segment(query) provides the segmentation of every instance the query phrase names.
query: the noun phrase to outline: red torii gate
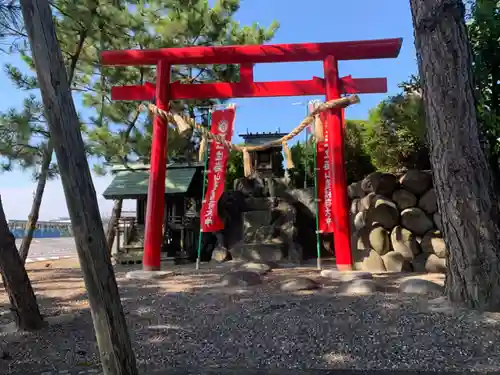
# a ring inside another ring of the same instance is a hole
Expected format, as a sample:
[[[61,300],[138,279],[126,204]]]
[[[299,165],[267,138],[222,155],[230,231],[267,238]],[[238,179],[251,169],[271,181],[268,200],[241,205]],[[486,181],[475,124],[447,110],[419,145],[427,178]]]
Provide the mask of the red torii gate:
[[[317,95],[326,95],[326,101],[337,99],[344,93],[387,93],[387,78],[353,79],[349,76],[340,79],[338,72],[338,60],[393,58],[398,56],[402,43],[402,38],[364,41],[288,44],[173,48],[168,49],[105,51],[101,53],[102,64],[114,66],[129,66],[156,65],[157,69],[156,85],[152,84],[113,87],[111,91],[112,100],[151,100],[155,97],[157,108],[168,110],[169,100],[190,99],[214,99]],[[153,133],[150,176],[148,190],[146,224],[143,266],[145,270],[159,270],[163,220],[166,165],[167,126],[162,118],[156,115],[153,125]],[[331,138],[333,174],[333,195],[334,235],[336,260],[338,268],[351,269],[352,261],[346,177],[344,154],[343,119],[342,110],[334,109],[327,112],[327,124]],[[311,80],[264,82],[254,82],[253,65],[257,63],[292,62],[305,62],[308,61],[324,61],[324,79],[315,77]],[[217,83],[191,84],[171,83],[171,65],[193,65],[223,64],[240,64],[240,82],[236,83],[221,82]]]

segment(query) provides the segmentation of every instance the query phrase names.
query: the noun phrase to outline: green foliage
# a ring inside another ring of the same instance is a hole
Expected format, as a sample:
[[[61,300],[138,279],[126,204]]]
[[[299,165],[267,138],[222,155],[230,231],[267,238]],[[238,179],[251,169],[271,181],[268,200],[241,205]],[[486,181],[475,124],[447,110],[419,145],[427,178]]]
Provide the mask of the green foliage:
[[[411,167],[424,169],[429,167],[428,150],[425,134],[425,116],[422,98],[422,92],[418,76],[411,76],[409,82],[403,82],[400,86],[404,91],[400,94],[389,98],[380,103],[378,107],[371,111],[366,133],[365,148],[377,169],[392,170],[404,167]],[[496,0],[478,0],[467,2],[468,8],[468,19],[467,23],[473,61],[473,70],[478,103],[478,113],[483,137],[487,144],[485,148],[490,164],[499,181],[500,179],[499,161],[500,153],[500,88],[498,84],[500,80],[500,51],[498,47],[500,40],[500,3]]]
[[[381,102],[377,107],[370,111],[369,120],[365,125],[364,138],[364,150],[370,157],[372,163],[378,170],[394,171],[403,167],[410,168],[425,169],[429,168],[429,160],[426,139],[426,130],[423,103],[420,95],[408,88],[413,85],[405,85],[407,91],[391,97]]]
[[[365,150],[364,142],[366,122],[357,120],[346,120],[346,125],[344,149],[345,155],[347,178],[348,183],[359,181],[367,175],[375,170],[370,157]]]
[[[1,158],[0,166],[3,171],[11,171],[16,164],[23,169],[31,169],[33,172],[33,177],[36,179],[39,173],[36,167],[42,160],[44,150],[47,146],[49,135],[45,125],[45,121],[43,117],[39,117],[43,110],[42,103],[36,99],[32,94],[25,99],[23,108],[20,112],[12,108],[5,113],[0,113],[0,154]],[[57,176],[58,170],[56,164],[49,164],[48,177],[51,178]]]
[[[0,0],[0,52],[7,52],[17,45],[16,39],[12,39],[22,35],[22,26],[23,26],[20,8],[16,0]],[[3,48],[8,47],[10,48]]]
[[[241,152],[236,151],[232,150],[230,153],[227,167],[226,182],[226,190],[232,190],[234,186],[234,182],[235,180],[244,176],[243,155]]]
[[[137,6],[136,15],[144,22],[135,25],[129,37],[114,40],[109,49],[133,49],[243,44],[262,44],[273,37],[278,26],[275,22],[268,28],[262,28],[255,24],[251,26],[242,26],[233,19],[239,8],[239,0],[218,0],[212,7],[207,0],[169,0],[151,0]],[[101,67],[101,80],[93,82],[93,89],[84,94],[84,104],[88,107],[96,108],[100,116],[92,119],[93,125],[88,127],[88,136],[91,152],[108,163],[126,163],[131,160],[145,160],[149,159],[151,140],[151,120],[146,116],[137,116],[137,103],[125,102],[113,102],[105,95],[111,86],[140,84],[155,81],[155,70],[150,68],[120,67]],[[239,77],[237,66],[209,65],[173,66],[171,80],[186,83],[195,83],[219,81],[237,81]],[[169,159],[195,160],[200,137],[195,133],[191,139],[181,140],[172,130],[169,134]],[[208,126],[208,109],[219,102],[212,100],[188,101],[171,102],[172,108],[198,120],[203,126]],[[122,146],[107,147],[118,144]]]
[[[58,0],[51,3],[54,12],[58,37],[67,68],[68,76],[73,92],[80,92],[86,90],[96,71],[98,53],[92,39],[106,41],[113,39],[113,34],[103,32],[103,24],[110,26],[111,32],[123,38],[129,25],[122,22],[124,10],[117,6],[107,5],[97,6],[95,1],[85,1],[76,3],[65,0]],[[5,169],[10,170],[16,163],[22,168],[31,168],[36,171],[42,159],[43,152],[49,143],[49,134],[43,106],[37,98],[38,90],[37,78],[34,72],[34,64],[25,35],[24,42],[20,42],[14,45],[13,51],[17,52],[26,65],[24,69],[6,64],[5,71],[16,87],[26,92],[28,96],[22,110],[10,109],[5,113],[0,114],[0,155]],[[57,174],[57,168],[53,164],[49,172],[49,178]],[[11,136],[15,132],[15,137]],[[28,73],[25,73],[27,67]]]
[[[365,122],[354,120],[346,120],[346,126],[344,148],[347,178],[348,184],[359,180],[375,170],[370,160],[364,149],[364,136]],[[310,140],[306,143],[297,143],[290,148],[295,168],[289,171],[289,175],[293,186],[300,188],[304,187],[304,179],[308,188],[314,185],[314,170],[315,144],[313,140]]]
[[[500,144],[498,140],[500,136],[500,42],[500,3],[496,0],[475,0],[470,3],[470,13],[467,25],[473,56],[473,69],[478,100],[478,110],[483,134],[488,142],[490,163],[496,175],[500,177],[498,165],[500,154]]]
[[[299,188],[314,186],[314,157],[315,153],[314,148],[314,143],[310,138],[307,142],[298,142],[290,147],[294,168],[288,171],[288,173],[292,186]]]

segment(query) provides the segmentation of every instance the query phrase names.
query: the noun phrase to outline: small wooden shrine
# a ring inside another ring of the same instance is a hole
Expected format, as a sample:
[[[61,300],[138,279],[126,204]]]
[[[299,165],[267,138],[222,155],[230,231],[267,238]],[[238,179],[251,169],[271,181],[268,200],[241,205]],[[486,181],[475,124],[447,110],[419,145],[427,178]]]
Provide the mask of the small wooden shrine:
[[[281,175],[283,170],[282,165],[283,160],[282,153],[282,145],[276,145],[276,146],[268,148],[264,150],[254,151],[249,151],[252,165],[252,170],[256,172],[264,178],[269,178],[279,176]],[[244,139],[246,145],[250,146],[261,145],[281,138],[288,133],[272,132],[264,132],[260,133],[255,133],[238,134],[240,137]]]
[[[162,258],[179,261],[183,259],[191,258],[196,252],[200,223],[199,215],[202,198],[203,172],[204,163],[172,163],[167,165],[167,170],[165,184],[165,212],[163,226]],[[113,167],[114,178],[103,194],[105,199],[120,200],[134,200],[136,208],[135,217],[122,217],[117,224],[118,236],[115,240],[114,258],[123,263],[138,261],[142,260],[149,175],[149,165],[130,165]]]

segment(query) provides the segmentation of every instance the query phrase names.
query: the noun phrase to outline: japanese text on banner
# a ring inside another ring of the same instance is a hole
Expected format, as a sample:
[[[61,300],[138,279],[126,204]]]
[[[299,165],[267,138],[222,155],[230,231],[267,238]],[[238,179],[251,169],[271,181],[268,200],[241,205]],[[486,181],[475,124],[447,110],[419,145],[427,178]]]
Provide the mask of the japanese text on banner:
[[[320,115],[320,119],[323,124],[324,140],[316,142],[316,154],[317,176],[317,187],[318,209],[318,230],[323,233],[333,233],[332,201],[332,191],[333,175],[330,161],[331,159],[331,150],[329,146],[329,136],[328,127],[326,123],[326,115],[323,111]]]
[[[218,214],[217,204],[225,189],[226,169],[230,151],[225,147],[213,140],[210,145],[210,154],[207,175],[207,188],[200,215],[201,229],[204,232],[214,232],[224,229],[224,224]],[[212,120],[211,133],[223,136],[227,141],[231,141],[235,116],[235,108],[224,109],[212,112]]]

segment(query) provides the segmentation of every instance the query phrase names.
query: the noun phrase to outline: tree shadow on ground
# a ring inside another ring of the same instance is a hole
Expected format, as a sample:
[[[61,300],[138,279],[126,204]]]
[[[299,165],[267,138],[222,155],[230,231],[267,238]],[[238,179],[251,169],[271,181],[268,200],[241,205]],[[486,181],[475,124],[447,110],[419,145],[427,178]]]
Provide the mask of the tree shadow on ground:
[[[206,268],[197,272],[191,267],[184,267],[165,280],[149,281],[127,280],[124,269],[116,270],[122,303],[139,368],[146,373],[159,368],[178,369],[182,368],[205,369],[217,367],[232,368],[291,369],[385,369],[416,370],[442,369],[495,370],[500,368],[500,347],[494,344],[500,337],[498,314],[483,314],[475,312],[433,313],[428,310],[427,297],[407,297],[397,294],[397,284],[408,275],[392,275],[378,278],[384,291],[367,296],[339,295],[340,282],[319,277],[313,269],[277,269],[264,276],[262,284],[250,287],[228,287],[220,284],[221,274],[230,271],[229,267],[217,269]],[[0,348],[8,352],[10,359],[0,359],[0,374],[28,374],[32,371],[99,368],[98,353],[81,272],[77,269],[59,269],[56,273],[43,278],[44,271],[29,272],[41,309],[46,316],[61,315],[61,322],[36,333],[0,333]],[[317,290],[291,293],[280,291],[281,282],[299,276],[315,278],[323,287]]]

